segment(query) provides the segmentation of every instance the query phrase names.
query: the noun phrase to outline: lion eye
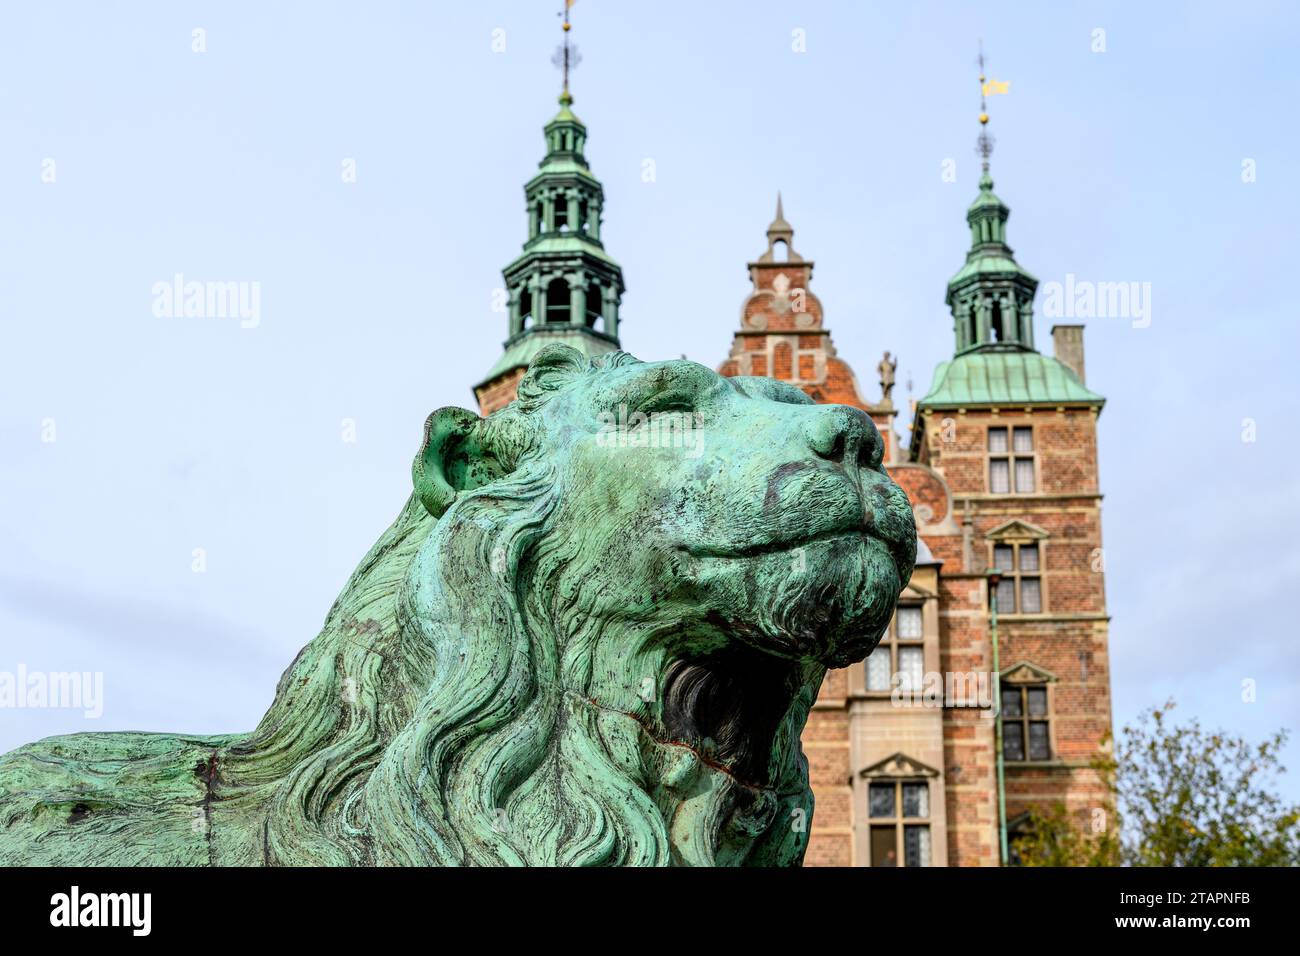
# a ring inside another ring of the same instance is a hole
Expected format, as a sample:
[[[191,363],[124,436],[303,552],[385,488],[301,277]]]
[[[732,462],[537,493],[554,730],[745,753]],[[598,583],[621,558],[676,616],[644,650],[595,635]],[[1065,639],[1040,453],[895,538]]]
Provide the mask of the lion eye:
[[[694,411],[694,403],[688,398],[678,393],[670,393],[656,396],[647,402],[644,411],[648,414],[657,414],[669,412],[688,413]]]
[[[675,400],[664,404],[657,404],[651,409],[652,413],[660,413],[671,412],[688,413],[693,410],[692,405],[688,402],[680,400]]]

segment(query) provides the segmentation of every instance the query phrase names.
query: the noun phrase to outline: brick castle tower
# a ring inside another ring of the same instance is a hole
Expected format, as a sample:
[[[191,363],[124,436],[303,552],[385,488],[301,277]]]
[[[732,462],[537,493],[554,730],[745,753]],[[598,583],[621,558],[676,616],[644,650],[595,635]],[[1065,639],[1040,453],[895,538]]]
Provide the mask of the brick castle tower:
[[[473,391],[484,415],[509,403],[532,357],[546,344],[565,343],[591,356],[618,349],[619,306],[624,288],[621,266],[605,252],[599,233],[604,203],[603,186],[590,171],[584,153],[587,129],[572,111],[566,75],[565,89],[560,98],[561,111],[544,127],[547,150],[537,174],[524,186],[529,230],[522,254],[503,269],[509,315],[508,335],[502,356]]]

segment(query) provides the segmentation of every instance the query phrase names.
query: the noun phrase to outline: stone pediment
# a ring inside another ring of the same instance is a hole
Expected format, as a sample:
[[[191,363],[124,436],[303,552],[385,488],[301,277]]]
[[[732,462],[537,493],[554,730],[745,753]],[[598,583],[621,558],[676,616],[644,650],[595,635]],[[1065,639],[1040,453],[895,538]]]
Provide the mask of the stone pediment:
[[[914,601],[923,601],[938,598],[938,594],[934,591],[919,585],[913,580],[908,583],[900,595],[899,603],[907,603],[909,600]]]
[[[1000,676],[1001,682],[1007,684],[1020,684],[1054,682],[1058,679],[1049,671],[1031,663],[1022,661],[1003,671]]]
[[[900,752],[860,771],[858,775],[863,778],[878,778],[889,779],[907,778],[911,779],[939,777],[939,771]]]
[[[1018,519],[1009,521],[991,530],[986,534],[986,538],[994,540],[1024,539],[1039,540],[1048,538],[1049,534],[1045,529]]]

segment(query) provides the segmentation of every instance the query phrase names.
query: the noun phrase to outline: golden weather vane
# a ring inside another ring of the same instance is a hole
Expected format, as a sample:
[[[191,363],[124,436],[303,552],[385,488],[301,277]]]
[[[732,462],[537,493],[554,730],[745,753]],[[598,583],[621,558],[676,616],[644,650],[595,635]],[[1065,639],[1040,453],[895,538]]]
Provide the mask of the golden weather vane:
[[[570,43],[569,33],[571,29],[570,15],[569,11],[577,0],[563,0],[562,11],[558,15],[562,17],[562,29],[564,33],[563,43],[557,50],[553,58],[553,63],[562,70],[562,99],[570,103],[572,99],[569,91],[569,75],[571,70],[576,68],[581,62],[581,57],[576,47]]]
[[[979,121],[981,125],[981,132],[977,142],[977,150],[982,159],[982,169],[987,174],[989,166],[989,157],[993,151],[994,139],[986,130],[989,119],[986,100],[988,96],[1009,93],[1010,81],[989,80],[986,76],[985,60],[982,48],[982,40],[980,40],[978,58],[980,91],[980,108]]]

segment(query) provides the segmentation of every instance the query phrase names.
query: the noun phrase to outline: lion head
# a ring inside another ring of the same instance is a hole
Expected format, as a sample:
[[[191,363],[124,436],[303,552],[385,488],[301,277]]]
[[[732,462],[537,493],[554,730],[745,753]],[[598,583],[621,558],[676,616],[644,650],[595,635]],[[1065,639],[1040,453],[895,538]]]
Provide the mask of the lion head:
[[[536,356],[512,404],[485,419],[452,407],[431,414],[413,471],[415,492],[403,513],[364,560],[331,612],[324,629],[285,673],[270,711],[252,735],[213,739],[202,788],[212,830],[205,852],[215,862],[402,864],[683,865],[798,864],[806,846],[813,801],[799,737],[825,671],[864,658],[879,640],[915,559],[915,534],[909,501],[882,469],[882,441],[868,416],[852,407],[815,405],[800,390],[766,378],[727,378],[690,361],[643,363],[621,352],[590,360],[566,346],[550,346]],[[63,743],[60,758],[73,774],[76,748]]]

